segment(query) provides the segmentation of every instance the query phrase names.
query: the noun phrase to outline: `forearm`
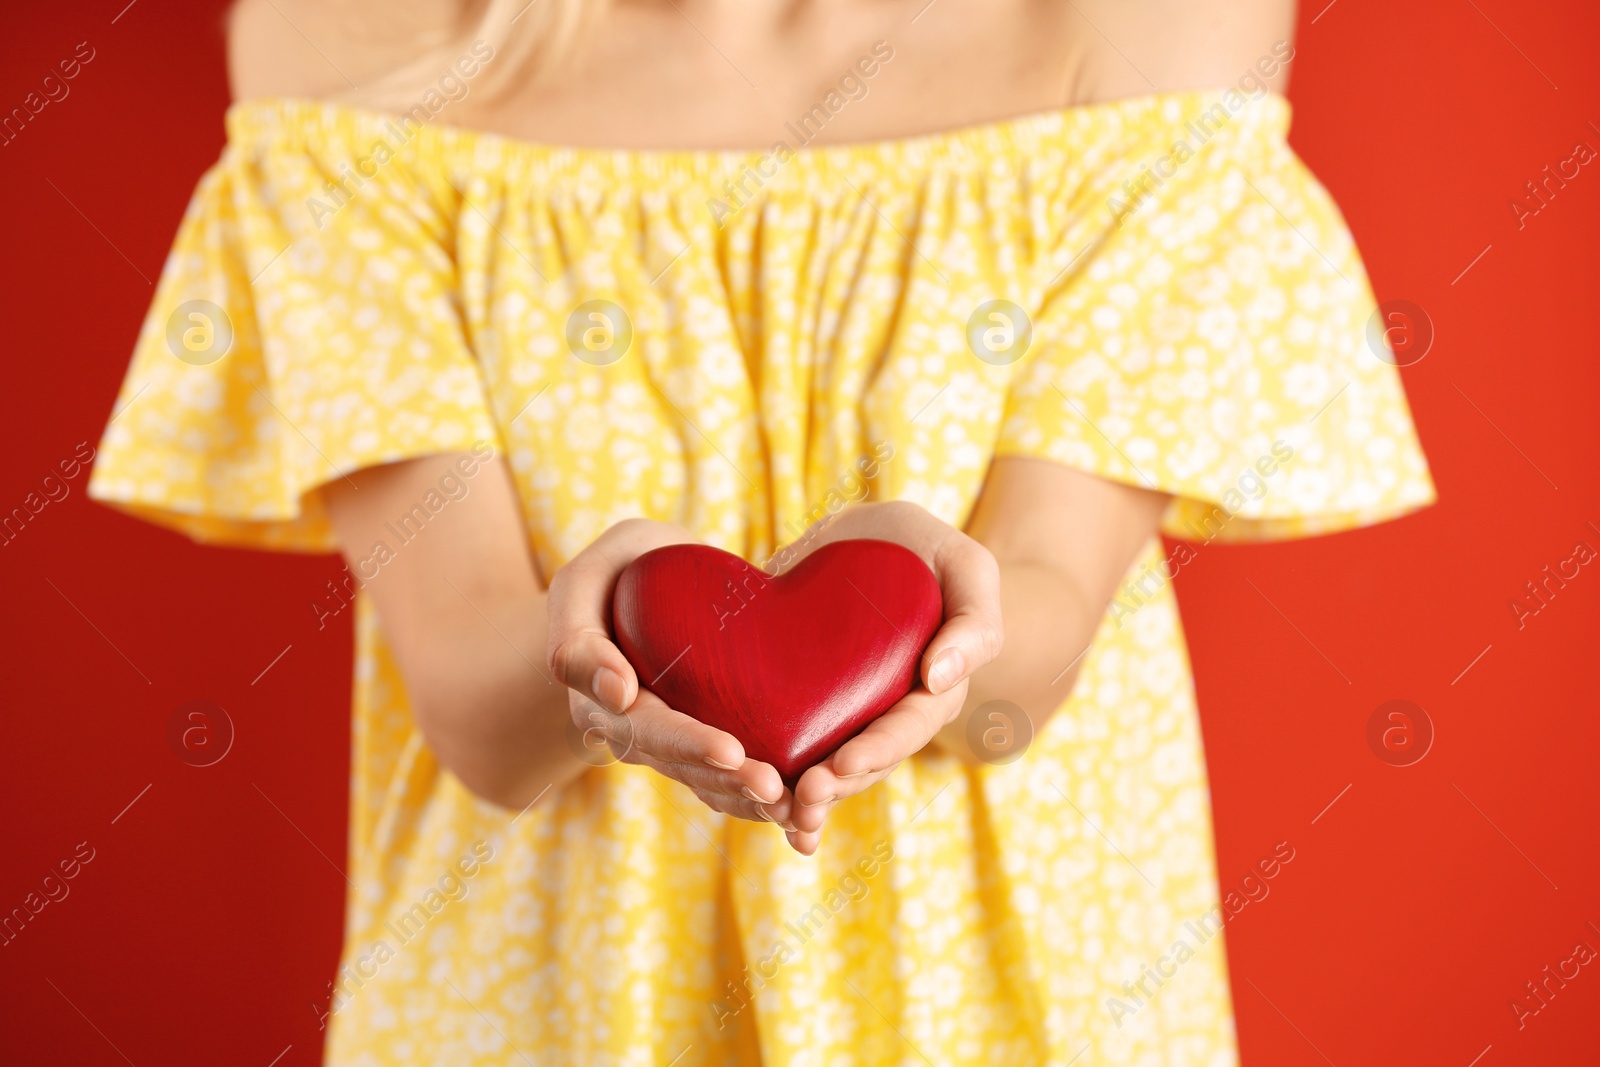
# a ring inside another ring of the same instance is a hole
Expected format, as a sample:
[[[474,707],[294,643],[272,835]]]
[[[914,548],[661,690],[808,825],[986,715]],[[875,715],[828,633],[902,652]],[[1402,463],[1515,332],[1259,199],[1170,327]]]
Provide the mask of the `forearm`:
[[[537,602],[498,611],[490,604],[487,610],[502,617],[447,618],[430,627],[424,647],[402,658],[414,720],[440,762],[474,794],[504,807],[519,811],[546,790],[569,782],[586,767],[568,741],[571,730],[567,688],[552,681],[542,655],[546,640],[544,593]]]
[[[976,752],[970,739],[973,734],[998,742],[1010,733],[1025,743],[1029,733],[1037,733],[1071,693],[1086,647],[1092,639],[1105,610],[1105,604],[1093,604],[1073,577],[1043,563],[1000,561],[1001,600],[1007,640],[999,656],[973,674],[961,715],[938,734],[939,746],[968,760],[1004,756],[1006,750],[980,745]],[[992,701],[1006,701],[1022,710],[1028,725],[989,719],[969,732],[969,719],[978,709]]]
[[[585,766],[565,739],[570,720],[566,688],[552,681],[544,663],[548,638],[547,595],[531,553],[508,472],[501,461],[474,454],[439,454],[358,472],[328,485],[324,498],[350,566],[366,575],[360,560],[393,539],[393,516],[420,516],[415,534],[381,556],[381,566],[363,585],[404,682],[414,721],[441,763],[479,797],[519,810],[546,788],[572,780]]]
[[[1080,655],[1093,636],[1107,605],[1089,603],[1085,593],[1072,578],[1040,564],[1008,564],[1001,562],[1002,607],[1007,628],[1007,642],[999,657],[973,675],[964,712],[996,699],[1020,705],[1038,727],[1068,697],[1082,661]]]
[[[1007,754],[991,746],[1009,732],[1024,742],[1039,731],[1072,691],[1086,649],[1094,637],[1117,587],[1140,550],[1155,536],[1169,499],[1165,494],[1114,483],[1047,461],[1006,457],[995,461],[966,531],[992,553],[1000,569],[1001,598],[1006,637],[1001,655],[973,675],[960,717],[940,731],[940,746],[967,759],[992,761]],[[1029,722],[1011,723],[989,716],[968,730],[973,712],[990,701],[1006,701],[1020,708]]]

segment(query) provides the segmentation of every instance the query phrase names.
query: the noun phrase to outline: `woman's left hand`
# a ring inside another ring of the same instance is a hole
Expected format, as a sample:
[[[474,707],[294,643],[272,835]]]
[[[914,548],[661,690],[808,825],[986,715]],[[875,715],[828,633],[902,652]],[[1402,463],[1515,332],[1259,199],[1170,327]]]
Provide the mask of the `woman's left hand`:
[[[1001,613],[999,566],[986,547],[909,501],[855,504],[803,536],[795,562],[826,544],[845,539],[875,539],[895,542],[918,554],[934,572],[943,594],[944,622],[924,651],[919,672],[921,684],[823,761],[805,771],[795,785],[792,823],[798,830],[786,831],[791,845],[808,856],[816,850],[824,820],[834,804],[882,780],[901,762],[926,747],[941,728],[961,714],[971,674],[998,656],[1005,638]]]

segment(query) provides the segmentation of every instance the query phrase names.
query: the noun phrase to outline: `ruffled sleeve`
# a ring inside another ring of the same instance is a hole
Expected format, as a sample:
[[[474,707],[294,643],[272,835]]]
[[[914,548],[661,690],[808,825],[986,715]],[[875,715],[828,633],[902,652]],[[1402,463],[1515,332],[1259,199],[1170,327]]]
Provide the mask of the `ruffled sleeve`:
[[[463,329],[444,198],[416,178],[404,158],[360,158],[336,143],[253,128],[236,111],[230,118],[230,146],[198,185],[166,263],[102,444],[89,488],[90,496],[204,541],[304,551],[328,551],[336,547],[317,489],[358,469],[433,453],[500,450],[483,383]]]
[[[1159,136],[1130,135],[1074,196],[1072,225],[1060,253],[1064,267],[1041,299],[1030,348],[1012,381],[996,453],[1046,458],[1111,479],[1173,494],[1163,531],[1186,540],[1265,540],[1333,531],[1393,518],[1433,502],[1434,491],[1401,384],[1380,332],[1368,340],[1374,299],[1354,242],[1334,203],[1287,144],[1288,104],[1274,95],[1252,101],[1235,92],[1166,100]]]

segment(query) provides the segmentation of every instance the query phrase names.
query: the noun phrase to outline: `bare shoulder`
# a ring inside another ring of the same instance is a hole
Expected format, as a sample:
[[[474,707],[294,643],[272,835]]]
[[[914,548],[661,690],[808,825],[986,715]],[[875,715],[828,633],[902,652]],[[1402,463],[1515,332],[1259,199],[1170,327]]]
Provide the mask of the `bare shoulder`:
[[[1288,79],[1287,57],[1294,55],[1295,0],[1142,0],[1138,4],[1114,0],[1070,0],[1069,8],[1088,47],[1078,94],[1082,103],[1169,90],[1217,88],[1237,84],[1242,75],[1253,73],[1275,91],[1285,91]]]
[[[235,101],[269,97],[322,98],[347,94],[403,66],[433,44],[457,32],[467,8],[463,0],[408,0],[382,5],[359,0],[238,0],[229,13],[227,37],[230,84]]]

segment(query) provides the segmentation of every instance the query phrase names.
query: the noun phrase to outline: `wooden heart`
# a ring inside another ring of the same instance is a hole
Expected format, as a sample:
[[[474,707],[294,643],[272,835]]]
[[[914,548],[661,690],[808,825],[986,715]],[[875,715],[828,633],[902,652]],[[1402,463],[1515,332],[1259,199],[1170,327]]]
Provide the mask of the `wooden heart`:
[[[942,595],[934,574],[917,555],[897,544],[876,540],[842,540],[820,547],[788,572],[775,578],[735,555],[704,545],[671,545],[642,554],[619,577],[613,599],[613,623],[619,647],[636,670],[641,684],[674,708],[739,738],[748,756],[772,764],[790,784],[910,691],[919,680],[919,658],[942,620]]]

